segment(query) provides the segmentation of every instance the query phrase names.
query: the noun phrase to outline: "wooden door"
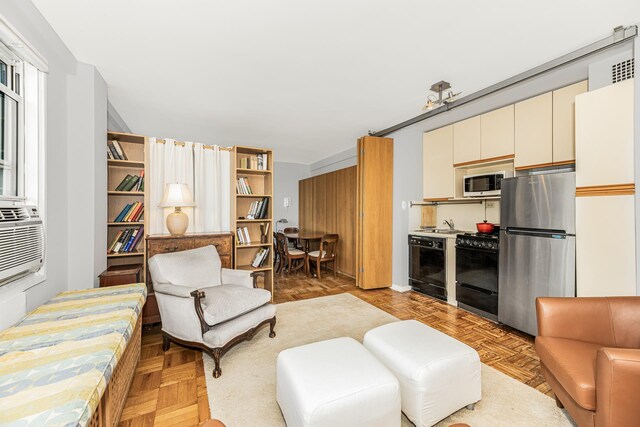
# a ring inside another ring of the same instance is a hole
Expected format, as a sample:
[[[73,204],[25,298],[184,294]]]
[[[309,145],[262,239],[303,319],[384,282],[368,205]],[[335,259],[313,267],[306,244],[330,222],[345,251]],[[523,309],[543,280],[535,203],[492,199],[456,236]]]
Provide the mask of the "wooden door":
[[[553,91],[553,163],[569,163],[575,161],[575,97],[588,91],[588,83],[587,80]]]
[[[514,105],[510,105],[481,115],[481,159],[487,159],[497,158],[514,155]]]
[[[576,187],[583,187],[617,185],[634,183],[634,80],[631,79],[579,95],[575,98],[576,118]]]
[[[515,154],[514,164],[517,169],[551,166],[553,159],[552,121],[553,117],[553,94],[549,92],[515,104]]]
[[[393,182],[393,139],[367,136],[360,139],[358,145],[358,201],[359,219],[357,242],[357,254],[358,264],[356,281],[358,286],[364,289],[390,287],[392,283],[392,212]]]
[[[476,116],[453,124],[453,144],[454,148],[453,163],[457,164],[480,160],[481,156],[481,148],[480,135],[481,131],[480,120],[480,116]]]
[[[299,181],[299,228],[303,230],[311,230],[313,227],[313,178],[309,178]]]
[[[313,177],[313,209],[314,213],[313,222],[313,230],[317,232],[326,233],[327,221],[326,187],[326,175],[323,174]]]
[[[446,199],[454,197],[453,136],[453,125],[448,126],[425,133],[423,137],[423,195],[424,199]]]
[[[635,220],[635,208],[634,195],[623,195],[619,196],[588,196],[576,198],[576,251],[577,297],[608,296],[631,296],[636,295]],[[603,219],[610,217],[611,213],[615,213],[616,232],[608,232],[602,228]]]
[[[356,271],[356,259],[355,255],[356,251],[356,215],[357,193],[357,166],[343,169],[336,172],[336,205],[337,209],[336,222],[336,231],[339,236],[338,259],[338,271],[353,277],[355,277]]]

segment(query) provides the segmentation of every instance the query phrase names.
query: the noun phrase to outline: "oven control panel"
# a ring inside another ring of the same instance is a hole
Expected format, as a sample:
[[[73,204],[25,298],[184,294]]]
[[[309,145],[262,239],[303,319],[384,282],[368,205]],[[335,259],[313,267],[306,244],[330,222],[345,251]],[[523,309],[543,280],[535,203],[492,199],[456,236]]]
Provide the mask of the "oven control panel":
[[[498,251],[499,249],[499,239],[495,238],[484,237],[480,237],[473,235],[461,235],[456,238],[456,247],[474,248],[491,250]]]
[[[434,238],[423,236],[409,235],[409,244],[412,245],[418,246],[435,249],[444,250],[445,248],[446,239],[440,238]]]

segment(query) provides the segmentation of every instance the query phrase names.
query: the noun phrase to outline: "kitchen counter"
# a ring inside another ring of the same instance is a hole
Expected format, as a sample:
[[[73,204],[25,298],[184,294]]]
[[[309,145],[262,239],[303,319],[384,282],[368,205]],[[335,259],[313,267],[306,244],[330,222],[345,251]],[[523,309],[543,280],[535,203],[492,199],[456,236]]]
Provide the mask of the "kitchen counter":
[[[460,234],[469,233],[473,233],[470,231],[461,231],[457,233],[453,234],[436,233],[427,231],[425,230],[415,230],[408,233],[411,235],[415,235],[431,237],[436,238],[441,238],[454,239]]]

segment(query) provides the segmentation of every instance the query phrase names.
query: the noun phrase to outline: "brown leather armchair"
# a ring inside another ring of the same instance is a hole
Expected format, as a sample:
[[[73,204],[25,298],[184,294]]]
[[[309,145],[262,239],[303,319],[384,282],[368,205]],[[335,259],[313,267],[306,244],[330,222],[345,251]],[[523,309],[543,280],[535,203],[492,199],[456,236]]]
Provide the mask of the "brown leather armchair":
[[[541,371],[555,394],[558,405],[565,408],[580,427],[591,426],[605,427],[640,425],[640,297],[608,297],[604,298],[537,298],[536,303],[539,336],[535,340],[536,351],[541,361]]]

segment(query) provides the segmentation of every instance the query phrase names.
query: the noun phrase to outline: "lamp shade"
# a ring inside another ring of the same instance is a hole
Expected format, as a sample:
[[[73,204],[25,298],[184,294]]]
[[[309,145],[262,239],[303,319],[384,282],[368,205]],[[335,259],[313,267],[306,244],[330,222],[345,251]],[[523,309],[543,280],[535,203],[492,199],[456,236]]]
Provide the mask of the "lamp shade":
[[[158,207],[186,207],[195,206],[190,190],[186,184],[174,183],[168,183],[165,187],[163,198]]]

